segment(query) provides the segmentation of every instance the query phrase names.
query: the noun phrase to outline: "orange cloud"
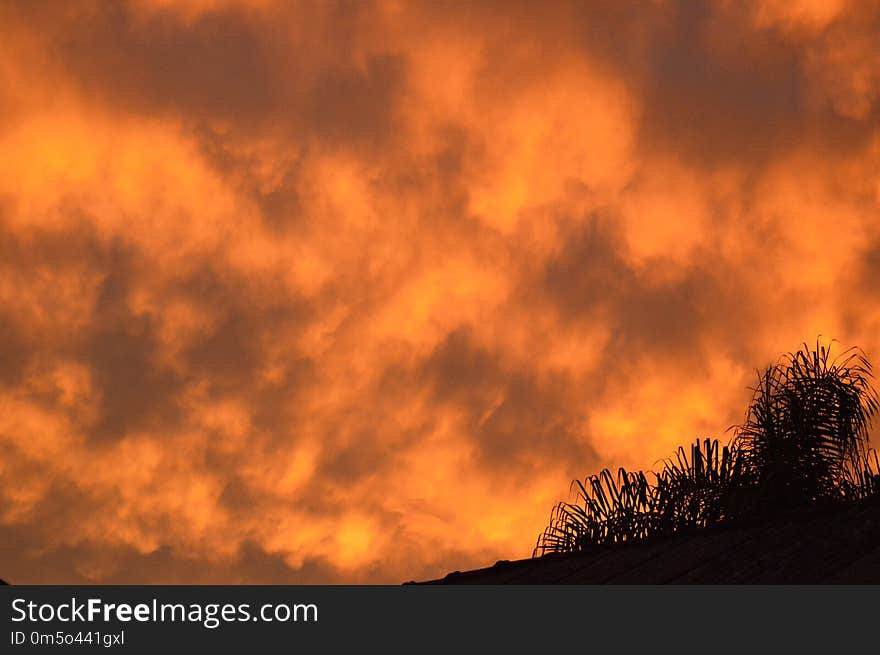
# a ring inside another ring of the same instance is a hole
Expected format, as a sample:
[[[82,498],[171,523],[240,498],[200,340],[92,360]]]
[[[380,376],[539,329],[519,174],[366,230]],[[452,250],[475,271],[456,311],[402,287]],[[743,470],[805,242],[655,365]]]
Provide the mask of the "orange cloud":
[[[189,4],[135,1],[107,6],[10,4],[0,18],[0,303],[0,556],[13,582],[399,582],[526,555],[569,481],[607,465],[649,467],[680,443],[723,431],[741,418],[755,367],[821,332],[880,354],[880,227],[880,143],[877,64],[880,15],[863,3],[567,3],[452,4],[382,2],[341,5],[216,1]]]

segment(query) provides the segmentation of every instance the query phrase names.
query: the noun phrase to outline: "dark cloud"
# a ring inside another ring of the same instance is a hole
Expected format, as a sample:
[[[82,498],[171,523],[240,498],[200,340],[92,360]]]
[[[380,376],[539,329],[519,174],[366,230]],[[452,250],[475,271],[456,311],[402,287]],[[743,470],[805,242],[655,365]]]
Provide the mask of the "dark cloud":
[[[114,247],[109,254],[107,271],[99,291],[95,308],[93,332],[84,338],[84,346],[79,355],[91,368],[102,402],[101,418],[93,428],[92,435],[98,438],[120,439],[131,431],[147,429],[172,429],[180,423],[181,415],[176,398],[183,388],[183,381],[173,372],[161,370],[155,363],[157,348],[155,329],[151,316],[136,316],[129,307],[129,296],[132,290],[131,256]]]
[[[127,3],[115,3],[110,7],[88,13],[56,26],[55,43],[57,54],[84,87],[131,111],[195,113],[207,117],[230,117],[240,120],[263,116],[277,106],[278,102],[272,56],[266,38],[247,11],[235,9],[204,15],[190,24],[183,24],[171,13],[158,12],[147,18],[136,16]]]
[[[729,262],[708,247],[695,253],[686,269],[677,273],[669,280],[663,280],[665,263],[661,258],[637,269],[623,257],[626,246],[615,223],[606,217],[595,217],[567,235],[560,253],[546,261],[537,295],[552,301],[552,308],[566,321],[608,321],[613,335],[607,347],[610,354],[627,353],[630,358],[648,353],[682,358],[696,352],[691,364],[704,359],[698,347],[703,336],[727,332],[744,332],[757,318],[750,306],[744,305],[732,314],[729,307],[737,305],[737,298],[752,295],[751,281],[741,275],[735,262]]]
[[[467,432],[472,436],[484,465],[497,470],[506,470],[524,476],[530,475],[532,463],[558,458],[570,461],[589,462],[595,457],[583,435],[573,424],[579,410],[571,405],[571,396],[567,392],[573,381],[562,376],[553,376],[541,380],[533,370],[510,368],[503,353],[494,353],[475,342],[470,330],[462,328],[447,335],[420,368],[417,378],[421,384],[428,384],[437,400],[465,411]]]
[[[31,350],[24,335],[16,326],[12,316],[8,312],[0,311],[0,384],[9,385],[15,385],[21,381],[21,377],[28,359],[28,354]]]
[[[805,99],[802,54],[773,32],[756,32],[741,22],[722,20],[705,5],[683,2],[674,27],[655,43],[650,53],[643,100],[647,109],[640,124],[641,138],[663,150],[672,150],[694,158],[697,164],[721,164],[732,161],[758,163],[801,139]]]
[[[279,18],[263,16],[260,12],[232,6],[184,22],[171,10],[138,11],[127,3],[116,3],[111,7],[48,21],[53,32],[49,38],[54,55],[89,94],[103,99],[106,105],[136,114],[161,115],[180,120],[198,130],[210,129],[219,121],[240,137],[261,134],[283,135],[295,144],[315,142],[329,148],[373,148],[385,145],[396,137],[394,115],[405,80],[405,60],[394,53],[380,51],[367,55],[362,66],[358,59],[358,6],[334,7],[329,4],[311,8],[324,33],[299,34],[302,18],[293,14]],[[270,192],[265,201],[275,202]]]
[[[207,162],[227,183],[235,185],[245,196],[253,199],[260,209],[260,215],[267,225],[281,233],[285,233],[289,228],[301,226],[306,218],[306,209],[303,205],[300,187],[303,183],[301,177],[307,147],[292,145],[288,153],[291,162],[285,164],[280,181],[269,188],[264,188],[259,178],[258,171],[260,164],[259,158],[238,152],[230,140],[204,124],[193,128],[193,136]]]
[[[322,71],[307,93],[308,112],[306,120],[316,135],[329,141],[345,144],[355,142],[365,137],[377,145],[389,141],[394,135],[395,126],[392,113],[396,107],[397,98],[405,78],[405,65],[402,57],[391,55],[370,56],[363,71],[350,67],[334,70]]]

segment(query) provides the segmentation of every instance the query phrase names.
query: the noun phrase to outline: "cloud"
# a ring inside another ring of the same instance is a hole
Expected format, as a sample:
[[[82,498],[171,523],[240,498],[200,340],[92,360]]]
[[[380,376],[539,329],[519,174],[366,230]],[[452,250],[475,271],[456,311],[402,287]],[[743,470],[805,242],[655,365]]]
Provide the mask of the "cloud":
[[[266,1],[177,4],[145,1],[88,6],[30,2],[3,8],[0,100],[0,501],[4,578],[17,582],[398,582],[526,555],[569,482],[605,466],[649,467],[680,443],[722,432],[742,417],[755,369],[820,333],[880,353],[877,268],[880,144],[877,66],[880,14],[863,3],[551,3],[537,12],[534,4],[334,3],[291,5]]]

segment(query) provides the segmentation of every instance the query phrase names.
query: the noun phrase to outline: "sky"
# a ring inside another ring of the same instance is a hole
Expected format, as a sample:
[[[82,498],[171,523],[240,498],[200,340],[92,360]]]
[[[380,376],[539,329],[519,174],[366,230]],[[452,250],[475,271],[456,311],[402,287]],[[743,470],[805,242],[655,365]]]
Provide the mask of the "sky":
[[[698,437],[729,438],[728,427],[742,421],[757,371],[818,335],[880,355],[880,4],[857,0],[538,2],[272,2],[133,0],[129,2],[3,2],[0,11],[0,406],[0,577],[19,583],[397,583],[529,556],[555,502],[570,499],[570,482],[607,466],[648,468]]]

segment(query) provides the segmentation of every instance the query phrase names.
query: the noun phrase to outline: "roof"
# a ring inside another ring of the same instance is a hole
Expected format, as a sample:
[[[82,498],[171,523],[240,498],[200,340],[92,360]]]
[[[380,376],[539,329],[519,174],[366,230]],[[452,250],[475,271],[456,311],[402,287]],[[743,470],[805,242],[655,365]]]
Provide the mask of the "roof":
[[[849,584],[880,583],[880,497],[853,503],[809,509],[742,524],[724,526],[643,541],[596,547],[578,554],[554,554],[516,561],[500,561],[491,567],[465,572],[455,572],[426,584],[812,584],[832,583]]]

